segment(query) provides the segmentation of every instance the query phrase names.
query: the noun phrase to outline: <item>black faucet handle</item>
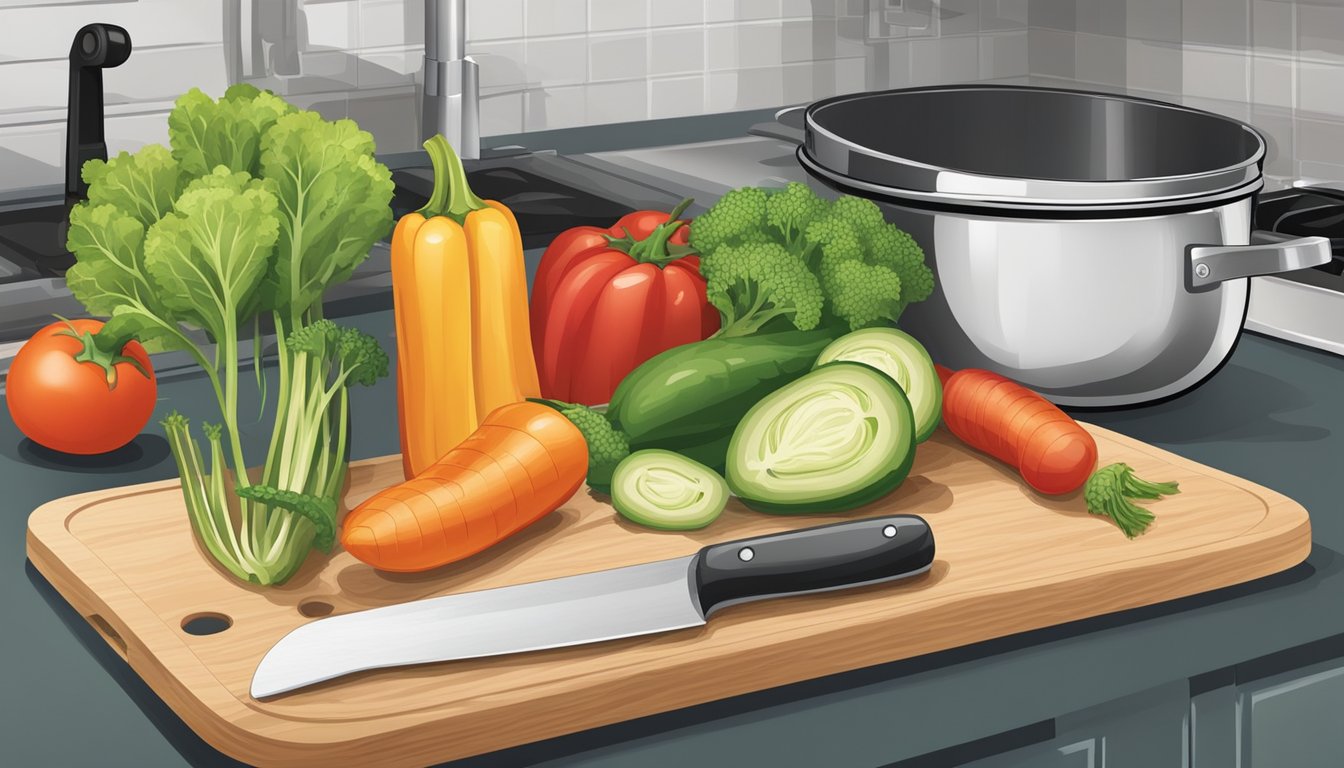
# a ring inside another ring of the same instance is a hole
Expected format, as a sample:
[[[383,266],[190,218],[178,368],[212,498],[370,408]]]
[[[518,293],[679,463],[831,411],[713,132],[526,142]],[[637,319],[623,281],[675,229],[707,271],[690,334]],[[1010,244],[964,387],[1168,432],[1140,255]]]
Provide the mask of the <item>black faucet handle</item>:
[[[90,159],[108,159],[104,136],[102,70],[120,65],[128,59],[132,48],[130,36],[124,28],[112,24],[94,23],[82,27],[76,34],[70,50],[70,73],[66,141],[66,198],[68,203],[84,198],[88,189],[81,176],[82,166]]]

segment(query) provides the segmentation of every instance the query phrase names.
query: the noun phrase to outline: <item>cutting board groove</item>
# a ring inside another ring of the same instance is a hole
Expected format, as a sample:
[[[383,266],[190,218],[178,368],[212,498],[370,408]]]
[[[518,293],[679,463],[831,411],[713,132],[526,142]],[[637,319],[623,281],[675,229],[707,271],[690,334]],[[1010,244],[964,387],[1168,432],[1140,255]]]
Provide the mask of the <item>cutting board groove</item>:
[[[1048,500],[1033,493],[1012,472],[967,448],[942,430],[919,448],[913,474],[897,491],[877,503],[845,515],[780,517],[754,513],[735,504],[709,528],[696,532],[658,533],[629,524],[585,490],[531,528],[476,557],[426,574],[380,574],[343,553],[311,557],[290,583],[276,589],[242,585],[212,563],[193,537],[176,480],[67,497],[41,507],[30,516],[27,541],[29,559],[172,708],[207,741],[230,756],[258,765],[414,766],[455,759],[704,702],[1204,592],[1265,576],[1301,563],[1311,548],[1307,511],[1281,494],[1101,428],[1085,425],[1096,437],[1102,462],[1126,461],[1145,479],[1180,481],[1182,493],[1152,504],[1158,520],[1146,535],[1129,542],[1111,523],[1086,513],[1080,493]],[[249,697],[250,678],[265,650],[315,612],[341,613],[426,597],[544,579],[690,554],[708,543],[888,512],[921,514],[934,529],[938,556],[928,574],[905,582],[731,607],[699,629],[530,654],[363,673],[264,701]],[[402,476],[399,456],[353,464],[347,504],[354,505]],[[200,613],[227,616],[232,625],[215,635],[188,635],[183,622]]]

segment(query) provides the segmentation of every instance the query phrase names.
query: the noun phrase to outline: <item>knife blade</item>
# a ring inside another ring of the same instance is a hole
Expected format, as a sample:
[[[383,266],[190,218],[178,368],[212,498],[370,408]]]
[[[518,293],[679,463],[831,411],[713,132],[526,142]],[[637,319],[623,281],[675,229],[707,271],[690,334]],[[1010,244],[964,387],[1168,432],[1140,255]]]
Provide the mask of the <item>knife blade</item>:
[[[923,519],[914,515],[892,515],[820,526],[707,546],[690,556],[536,582],[432,598],[319,619],[292,630],[264,655],[252,679],[251,696],[261,699],[361,671],[542,650],[702,626],[712,613],[736,603],[885,582],[921,574],[930,568],[936,551],[932,531]]]

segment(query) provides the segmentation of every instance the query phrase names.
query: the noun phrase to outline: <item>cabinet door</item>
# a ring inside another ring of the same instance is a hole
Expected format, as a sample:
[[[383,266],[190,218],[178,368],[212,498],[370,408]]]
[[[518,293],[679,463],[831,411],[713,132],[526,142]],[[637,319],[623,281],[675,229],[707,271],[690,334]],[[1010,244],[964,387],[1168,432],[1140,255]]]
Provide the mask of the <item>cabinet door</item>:
[[[987,757],[968,764],[966,768],[1181,768],[1188,765],[1188,720],[1190,701],[1188,681],[1180,680],[1055,719],[1056,735],[1052,740]]]
[[[1337,768],[1344,763],[1344,661],[1334,661],[1239,686],[1241,768]]]
[[[1028,746],[965,764],[962,768],[1102,768],[1101,756],[1098,751],[1101,746],[1096,739],[1088,738],[1072,744],[1060,744],[1058,739],[1047,743]]]

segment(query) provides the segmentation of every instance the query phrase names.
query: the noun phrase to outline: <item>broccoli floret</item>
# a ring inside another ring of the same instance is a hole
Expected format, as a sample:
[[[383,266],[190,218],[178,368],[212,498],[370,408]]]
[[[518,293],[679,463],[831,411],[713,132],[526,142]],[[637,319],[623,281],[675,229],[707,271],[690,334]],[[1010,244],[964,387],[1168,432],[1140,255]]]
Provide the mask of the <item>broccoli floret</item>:
[[[288,336],[288,343],[291,351],[296,354],[301,353],[316,357],[327,357],[338,343],[341,328],[331,321],[323,319],[298,328]]]
[[[765,235],[764,230],[766,218],[766,191],[752,186],[729,191],[707,211],[692,221],[690,232],[690,245],[704,256],[710,254],[723,245],[761,241]]]
[[[827,214],[809,224],[806,237],[822,251],[819,270],[822,286],[830,303],[831,312],[855,329],[878,323],[895,321],[908,304],[926,299],[933,289],[933,274],[924,262],[924,254],[911,236],[885,220],[877,205],[868,199],[846,196],[832,204]]]
[[[341,327],[329,320],[323,319],[298,328],[289,336],[288,343],[292,353],[303,353],[317,359],[331,360],[339,376],[343,374],[347,383],[370,386],[389,373],[389,359],[375,338],[357,329]]]
[[[342,370],[347,371],[347,382],[364,386],[372,386],[378,380],[388,375],[389,369],[389,358],[376,339],[368,334],[353,328],[342,328],[336,351]]]
[[[616,429],[603,414],[581,404],[554,403],[565,417],[578,428],[583,435],[588,447],[589,463],[587,482],[589,487],[602,493],[609,493],[612,475],[619,462],[630,454],[629,442],[625,434]]]
[[[853,328],[895,321],[909,303],[926,299],[933,290],[933,274],[924,263],[924,254],[912,237],[887,221],[876,204],[864,198],[843,195],[832,203],[818,196],[805,184],[794,182],[779,190],[744,188],[731,191],[691,224],[690,244],[700,253],[700,269],[708,284],[707,298],[721,313],[720,337],[753,334],[777,318],[785,317],[802,331],[820,324],[823,310]]]
[[[869,236],[889,226],[877,205],[869,199],[846,195],[835,200],[828,212],[830,216],[843,222],[861,236]]]
[[[869,236],[869,245],[872,261],[889,267],[901,278],[901,304],[906,305],[927,299],[932,292],[934,285],[933,273],[925,263],[925,254],[910,234],[892,225],[887,225]]]
[[[770,194],[766,201],[766,223],[779,233],[782,242],[796,247],[811,222],[825,213],[829,204],[819,197],[805,184],[798,182],[790,182],[783,191]]]
[[[775,318],[786,317],[800,330],[809,330],[818,326],[824,301],[821,286],[805,262],[781,245],[773,242],[719,247],[710,258],[702,259],[701,268],[707,283],[707,298],[720,311],[722,318],[721,336],[738,336],[752,334]]]
[[[861,328],[898,314],[895,297],[902,296],[902,282],[895,272],[885,267],[867,264],[856,260],[832,259],[824,256],[822,263],[822,284],[829,287],[827,292],[831,300],[831,311],[837,316],[847,321],[853,329]]]

